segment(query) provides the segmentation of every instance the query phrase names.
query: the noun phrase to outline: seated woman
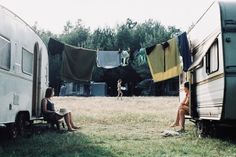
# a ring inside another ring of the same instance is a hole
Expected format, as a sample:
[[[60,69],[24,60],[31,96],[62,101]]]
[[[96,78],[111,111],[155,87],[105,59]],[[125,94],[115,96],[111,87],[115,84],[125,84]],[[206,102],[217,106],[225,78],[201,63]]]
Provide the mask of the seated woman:
[[[55,111],[54,104],[51,99],[54,95],[54,89],[50,87],[48,88],[47,89],[45,94],[45,98],[42,99],[42,113],[44,117],[47,117],[47,119],[58,120],[64,117],[64,119],[68,128],[68,131],[74,131],[75,129],[79,129],[79,127],[75,126],[72,120],[72,116],[71,112],[68,112],[64,114],[59,114]]]
[[[171,127],[180,126],[180,130],[178,131],[184,131],[185,127],[184,125],[185,123],[185,115],[189,113],[189,82],[185,82],[184,85],[184,90],[186,94],[186,95],[183,101],[180,105],[178,109],[176,118],[175,122],[171,125]]]

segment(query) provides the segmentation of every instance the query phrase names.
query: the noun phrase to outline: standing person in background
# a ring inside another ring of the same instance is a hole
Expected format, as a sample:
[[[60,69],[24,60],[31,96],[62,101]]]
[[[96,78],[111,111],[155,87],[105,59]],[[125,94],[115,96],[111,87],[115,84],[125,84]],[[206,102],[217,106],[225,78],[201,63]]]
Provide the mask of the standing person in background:
[[[64,83],[63,83],[60,88],[59,96],[65,96],[66,94],[66,88],[67,88]]]
[[[117,84],[117,89],[118,95],[117,93],[117,98],[118,100],[120,96],[121,99],[122,101],[123,92],[121,90],[121,86],[122,88],[121,83],[122,85],[122,80],[120,79],[118,79]]]

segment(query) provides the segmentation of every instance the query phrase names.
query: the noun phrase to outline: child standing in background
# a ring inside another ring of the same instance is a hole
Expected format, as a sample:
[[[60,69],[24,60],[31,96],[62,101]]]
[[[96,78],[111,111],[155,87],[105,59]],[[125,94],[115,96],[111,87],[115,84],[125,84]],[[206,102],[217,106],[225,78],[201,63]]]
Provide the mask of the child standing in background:
[[[117,89],[118,95],[117,93],[117,98],[118,100],[120,96],[121,100],[122,100],[123,92],[122,93],[121,88],[122,80],[120,78],[117,82]]]

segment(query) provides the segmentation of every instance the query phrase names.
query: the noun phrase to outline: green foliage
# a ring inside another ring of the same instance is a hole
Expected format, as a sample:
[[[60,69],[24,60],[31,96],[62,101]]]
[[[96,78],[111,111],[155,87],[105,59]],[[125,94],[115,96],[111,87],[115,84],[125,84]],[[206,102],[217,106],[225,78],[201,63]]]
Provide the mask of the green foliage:
[[[93,33],[90,38],[91,41],[89,41],[90,45],[88,45],[90,48],[104,50],[114,50],[116,49],[115,42],[115,33],[114,29],[112,29],[108,27],[102,29],[100,28],[96,29]]]
[[[122,25],[118,27],[117,30],[116,39],[117,47],[123,49],[127,50],[128,48],[132,46],[133,35],[133,31],[131,30],[130,29],[127,25]]]
[[[69,21],[67,21],[65,26],[64,27],[63,33],[65,34],[69,34],[71,31],[73,27],[72,23]]]
[[[150,79],[151,75],[147,63],[139,65],[139,55],[135,55],[134,51],[139,51],[139,49],[151,46],[155,44],[160,43],[166,41],[171,38],[175,34],[181,31],[173,26],[166,27],[162,25],[158,22],[150,19],[142,23],[138,23],[128,18],[125,23],[117,25],[117,28],[104,27],[106,28],[98,28],[92,32],[89,27],[87,27],[82,24],[82,20],[78,19],[74,25],[71,21],[67,21],[64,27],[64,30],[62,34],[56,35],[48,31],[38,29],[37,22],[33,27],[35,31],[39,34],[47,45],[49,37],[57,38],[58,40],[68,44],[80,47],[88,48],[98,50],[120,50],[118,49],[126,50],[130,49],[130,65],[126,68],[120,67],[113,70],[108,73],[103,69],[95,67],[93,74],[93,81],[99,81],[116,82],[118,78],[122,78],[127,81],[134,82],[138,82],[144,79]],[[55,60],[53,64],[57,64]],[[53,73],[48,75],[53,76]],[[134,80],[129,79],[134,77]]]
[[[132,52],[139,49],[142,47],[146,47],[151,46],[155,44],[160,43],[169,39],[175,34],[181,31],[173,26],[170,26],[167,28],[158,22],[151,19],[148,20],[143,23],[139,23],[135,22],[128,18],[125,23],[117,25],[115,29],[108,27],[102,28],[98,28],[92,32],[89,27],[84,26],[81,19],[78,19],[74,26],[71,21],[67,21],[64,27],[64,30],[62,34],[56,35],[49,31],[45,31],[44,29],[39,29],[37,23],[32,27],[47,44],[49,37],[54,37],[55,39],[57,36],[60,41],[76,46],[95,49],[106,50],[115,50],[122,49],[126,50],[130,47]]]
[[[64,33],[59,36],[60,40],[68,44],[75,46],[82,47],[86,47],[87,45],[88,40],[90,35],[90,30],[91,29],[87,28],[81,24],[81,20],[78,20],[74,27],[69,20],[66,25],[64,27]]]
[[[38,24],[36,21],[35,23],[32,27],[32,28],[41,38],[46,45],[48,44],[49,40],[50,37],[54,38],[58,38],[56,37],[58,36],[49,31],[44,29],[40,29],[38,26]]]

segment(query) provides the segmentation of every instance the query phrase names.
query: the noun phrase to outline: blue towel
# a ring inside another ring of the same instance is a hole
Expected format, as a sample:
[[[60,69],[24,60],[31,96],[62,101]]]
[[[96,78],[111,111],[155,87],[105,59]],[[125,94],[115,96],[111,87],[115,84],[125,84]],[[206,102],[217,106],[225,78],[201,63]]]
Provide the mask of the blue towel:
[[[192,63],[191,60],[191,56],[189,48],[187,36],[185,31],[183,34],[182,32],[182,34],[178,36],[178,44],[180,53],[183,59],[183,71],[185,71],[186,72]]]

